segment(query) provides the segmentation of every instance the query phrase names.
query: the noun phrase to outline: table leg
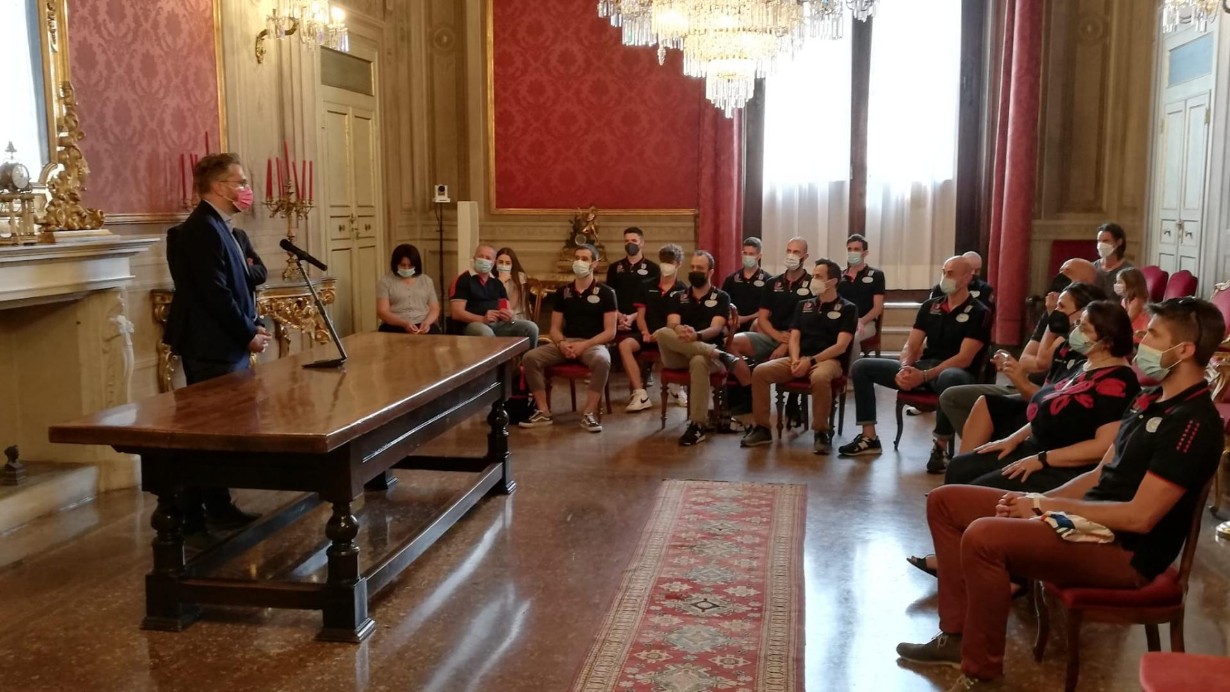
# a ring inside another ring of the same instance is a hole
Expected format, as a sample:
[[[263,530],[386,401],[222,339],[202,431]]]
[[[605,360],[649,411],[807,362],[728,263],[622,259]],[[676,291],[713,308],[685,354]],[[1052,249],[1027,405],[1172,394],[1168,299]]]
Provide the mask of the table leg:
[[[321,641],[358,643],[369,637],[374,630],[374,621],[368,617],[367,580],[360,575],[359,548],[354,541],[359,527],[357,518],[352,514],[350,501],[333,502],[333,513],[327,524],[326,534],[332,543],[327,550],[328,568],[327,588],[323,610],[323,627],[316,638]]]
[[[487,457],[489,462],[502,464],[503,479],[494,489],[503,494],[512,494],[516,488],[516,483],[512,476],[509,447],[509,434],[508,430],[509,418],[505,406],[505,400],[501,398],[494,402],[487,420],[490,428],[488,436],[488,448]]]
[[[386,491],[393,487],[399,481],[393,474],[391,470],[382,473],[366,483],[363,488],[367,491],[375,492]]]
[[[158,504],[151,518],[151,525],[157,533],[152,543],[153,555],[153,570],[146,578],[146,615],[142,623],[142,629],[166,631],[182,631],[199,617],[200,609],[196,604],[187,604],[179,602],[178,583],[185,575],[184,541],[182,530],[182,517],[178,505],[176,491],[156,491]]]

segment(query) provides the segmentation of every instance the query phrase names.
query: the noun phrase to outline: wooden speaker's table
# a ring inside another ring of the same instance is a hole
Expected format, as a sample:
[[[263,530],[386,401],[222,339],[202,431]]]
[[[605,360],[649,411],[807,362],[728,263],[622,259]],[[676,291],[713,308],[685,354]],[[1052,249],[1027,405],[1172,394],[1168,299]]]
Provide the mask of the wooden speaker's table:
[[[514,359],[530,347],[526,339],[432,336],[368,333],[345,339],[350,358],[344,371],[304,370],[301,365],[324,355],[321,349],[263,364],[254,372],[238,373],[115,408],[49,429],[52,442],[112,445],[117,451],[141,455],[142,487],[159,498],[150,523],[155,530],[153,571],[146,576],[146,629],[181,631],[198,617],[199,603],[322,610],[323,624],[318,640],[360,642],[372,633],[375,624],[368,616],[368,598],[389,582],[489,492],[508,494],[515,489],[510,467],[505,399],[511,385]],[[387,487],[392,468],[474,472],[475,484],[457,495],[417,533],[362,572],[355,538],[360,528],[351,503],[368,487]],[[332,515],[323,531],[331,542],[327,550],[327,580],[323,583],[249,581],[208,577],[210,572],[304,514],[320,500],[332,504]],[[186,562],[177,495],[185,486],[304,491],[312,494]],[[411,456],[421,445],[480,411],[489,413],[486,455],[462,458]]]

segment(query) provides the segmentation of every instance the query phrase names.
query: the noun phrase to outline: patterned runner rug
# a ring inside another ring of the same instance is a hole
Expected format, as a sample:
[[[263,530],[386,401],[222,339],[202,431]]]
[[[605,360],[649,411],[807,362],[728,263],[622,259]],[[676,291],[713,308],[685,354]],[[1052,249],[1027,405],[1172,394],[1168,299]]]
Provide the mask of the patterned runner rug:
[[[659,692],[700,692],[711,690],[792,692],[803,688],[803,596],[802,551],[805,511],[805,485],[788,485],[667,480],[614,602],[572,690],[578,692],[642,690]]]

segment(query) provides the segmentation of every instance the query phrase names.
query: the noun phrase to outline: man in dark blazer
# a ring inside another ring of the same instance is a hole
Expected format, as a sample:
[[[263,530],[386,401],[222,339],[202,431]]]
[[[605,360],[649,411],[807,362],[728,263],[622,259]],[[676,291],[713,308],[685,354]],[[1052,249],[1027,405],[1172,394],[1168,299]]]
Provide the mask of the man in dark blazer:
[[[250,268],[231,225],[233,217],[251,207],[253,195],[237,155],[222,153],[203,157],[194,168],[194,184],[201,201],[185,222],[167,232],[167,262],[176,288],[163,340],[180,356],[188,385],[249,369],[251,353],[263,352],[271,337],[257,321]],[[236,508],[226,488],[188,488],[182,495],[185,534],[204,532],[207,523],[216,528],[235,528],[251,522],[257,517]]]
[[[250,239],[245,230],[235,227],[232,232],[241,249],[241,253],[245,258],[249,284],[253,291],[267,280],[268,270],[262,259],[256,251]]]

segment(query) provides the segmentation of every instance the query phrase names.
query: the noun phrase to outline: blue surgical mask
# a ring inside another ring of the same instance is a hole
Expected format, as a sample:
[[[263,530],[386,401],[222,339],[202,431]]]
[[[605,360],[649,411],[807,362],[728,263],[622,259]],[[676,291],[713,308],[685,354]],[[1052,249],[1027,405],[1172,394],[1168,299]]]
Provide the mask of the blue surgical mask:
[[[847,262],[849,266],[857,266],[861,264],[863,260],[863,256],[861,252],[849,252],[847,258]]]
[[[758,258],[754,256],[744,255],[742,257],[742,263],[744,268],[749,270],[757,267],[759,263]]]
[[[1162,365],[1162,359],[1165,354],[1177,346],[1161,351],[1141,343],[1138,347],[1137,353],[1133,361],[1143,374],[1153,380],[1160,381],[1166,377],[1177,363],[1166,366]]]
[[[475,258],[473,262],[473,267],[476,272],[480,274],[486,274],[490,273],[494,263],[490,260],[483,258]]]
[[[941,279],[939,285],[941,292],[945,295],[951,295],[957,291],[957,284],[955,279],[946,277]]]
[[[1071,348],[1082,355],[1087,355],[1092,349],[1096,343],[1091,341],[1079,328],[1072,330],[1068,336],[1068,342]]]
[[[412,278],[415,274],[415,270],[412,266],[411,268],[398,268],[397,273],[400,277],[405,278]]]

